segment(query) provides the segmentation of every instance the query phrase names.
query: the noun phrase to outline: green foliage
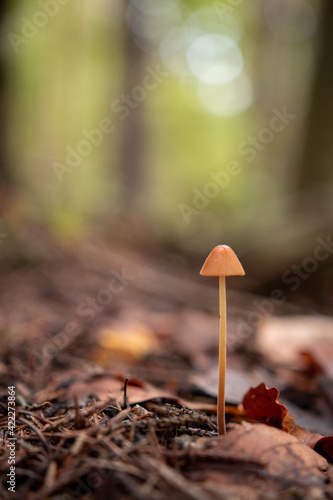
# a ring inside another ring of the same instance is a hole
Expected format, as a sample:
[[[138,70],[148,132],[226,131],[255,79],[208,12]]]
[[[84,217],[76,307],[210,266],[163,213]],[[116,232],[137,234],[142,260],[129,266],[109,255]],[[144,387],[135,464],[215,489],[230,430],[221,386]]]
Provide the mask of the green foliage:
[[[109,220],[111,212],[119,207],[121,194],[118,165],[122,135],[132,114],[121,123],[110,107],[122,95],[125,72],[123,5],[116,2],[72,0],[65,5],[59,5],[59,12],[15,53],[8,42],[8,57],[11,73],[11,148],[18,181],[38,206],[45,221],[53,227],[66,234],[86,225],[97,217]],[[239,154],[240,144],[266,126],[272,115],[272,110],[292,102],[294,95],[276,92],[264,106],[260,100],[264,92],[259,61],[271,41],[262,24],[261,11],[265,2],[255,1],[251,7],[243,1],[222,19],[217,10],[205,13],[200,27],[200,14],[195,22],[199,34],[209,33],[209,19],[214,19],[212,30],[224,35],[230,23],[238,23],[241,34],[239,44],[244,60],[244,71],[254,87],[254,102],[242,113],[226,117],[207,111],[198,97],[198,80],[188,72],[185,76],[176,75],[166,67],[170,74],[153,90],[149,92],[144,102],[148,141],[145,157],[148,168],[148,180],[143,190],[140,209],[160,237],[179,238],[204,231],[206,238],[216,238],[216,232],[234,236],[253,220],[254,208],[281,196],[288,187],[282,166],[289,152],[298,128],[293,126],[275,138],[250,162],[245,154]],[[184,204],[193,207],[194,190],[203,191],[211,179],[211,173],[219,173],[231,161],[237,161],[241,169],[217,195],[210,198],[206,208],[191,218],[188,225],[184,220],[178,205]],[[104,135],[102,142],[59,180],[54,169],[54,162],[65,165],[68,146],[76,151],[80,141],[85,140],[84,130],[96,129],[105,117],[116,123],[114,132]],[[36,13],[36,3],[21,1],[10,17],[9,30],[21,34],[23,19],[33,20]],[[215,4],[196,0],[183,0],[180,5],[179,17],[169,29],[187,24],[198,7],[213,8]],[[147,66],[165,65],[154,46],[151,55],[145,54]],[[303,53],[302,72],[307,64],[306,45],[297,48],[297,55]],[[265,228],[264,217],[257,211],[259,231]],[[292,62],[294,55],[292,46],[287,54]],[[265,73],[266,83],[271,81]]]

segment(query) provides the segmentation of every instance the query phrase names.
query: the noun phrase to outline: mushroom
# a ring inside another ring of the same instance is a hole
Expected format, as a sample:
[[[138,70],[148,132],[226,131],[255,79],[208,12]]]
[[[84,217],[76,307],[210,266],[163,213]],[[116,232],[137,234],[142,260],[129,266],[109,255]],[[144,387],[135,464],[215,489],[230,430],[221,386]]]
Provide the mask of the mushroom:
[[[225,276],[243,276],[245,272],[234,251],[228,245],[218,245],[210,253],[201,269],[200,274],[204,276],[219,276],[219,299],[220,321],[219,356],[219,381],[218,394],[217,415],[218,431],[219,435],[225,434],[225,381],[226,359],[226,295]]]

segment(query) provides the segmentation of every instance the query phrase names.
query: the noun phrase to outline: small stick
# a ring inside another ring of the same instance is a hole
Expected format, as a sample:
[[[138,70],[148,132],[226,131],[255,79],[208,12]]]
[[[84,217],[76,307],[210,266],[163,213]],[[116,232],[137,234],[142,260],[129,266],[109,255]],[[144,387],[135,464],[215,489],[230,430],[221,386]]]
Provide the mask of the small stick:
[[[128,378],[127,377],[124,383],[123,392],[123,408],[121,409],[126,409],[128,406],[127,389],[128,382]]]

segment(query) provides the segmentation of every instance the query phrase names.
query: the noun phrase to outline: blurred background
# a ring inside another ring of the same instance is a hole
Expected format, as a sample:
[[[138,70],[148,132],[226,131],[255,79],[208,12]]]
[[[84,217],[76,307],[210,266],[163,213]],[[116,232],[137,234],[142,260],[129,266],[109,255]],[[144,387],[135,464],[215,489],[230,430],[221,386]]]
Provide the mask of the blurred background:
[[[228,279],[227,401],[238,405],[248,389],[262,383],[277,387],[299,424],[322,434],[332,433],[333,404],[333,258],[333,98],[333,0],[1,0],[0,13],[0,383],[13,380],[27,402],[70,401],[76,393],[82,405],[92,393],[103,400],[110,390],[110,379],[121,374],[120,381],[130,377],[154,384],[158,397],[162,388],[186,399],[216,402],[218,354],[218,279],[199,276],[200,267],[213,247],[222,243],[233,247],[247,275]]]
[[[333,115],[331,50],[333,41],[333,3],[329,0],[207,0],[44,0],[36,1],[2,0],[0,8],[1,35],[0,54],[0,178],[1,202],[0,251],[2,268],[29,264],[38,257],[44,236],[71,248],[89,239],[100,238],[108,244],[160,256],[167,269],[185,268],[195,276],[204,258],[215,245],[225,243],[233,247],[247,271],[247,279],[237,280],[230,285],[267,295],[275,287],[282,288],[289,299],[326,313],[331,311],[333,293],[330,245],[332,231]],[[327,258],[314,259],[315,248],[325,240]],[[303,271],[302,286],[293,291],[292,282]]]

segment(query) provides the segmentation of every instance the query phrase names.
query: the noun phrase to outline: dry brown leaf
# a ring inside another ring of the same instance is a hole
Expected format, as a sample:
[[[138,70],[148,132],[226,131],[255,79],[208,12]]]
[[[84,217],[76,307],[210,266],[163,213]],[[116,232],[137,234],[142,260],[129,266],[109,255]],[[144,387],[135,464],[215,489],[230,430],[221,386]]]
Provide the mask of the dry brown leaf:
[[[333,463],[333,436],[323,436],[319,434],[315,433],[310,433],[296,425],[290,433],[302,442],[314,450],[325,458],[331,463]]]
[[[329,462],[333,463],[333,436],[329,436],[327,437],[323,437],[317,441],[317,442],[314,447],[314,450],[321,455],[326,458]]]
[[[283,485],[298,484],[309,486],[325,485],[326,477],[324,473],[327,469],[328,465],[325,459],[293,436],[276,428],[261,424],[251,424],[244,421],[241,425],[237,425],[223,436],[216,438],[201,438],[196,443],[196,449],[190,451],[196,465],[187,467],[185,473],[191,476],[195,475],[195,479],[203,481],[207,476],[207,471],[214,470],[214,465],[208,465],[204,462],[219,463],[218,471],[228,471],[228,475],[233,474],[244,480],[243,472],[247,474],[251,470],[259,469],[261,478],[271,478],[279,479]],[[178,459],[182,458],[180,452]]]
[[[261,382],[262,378],[258,373],[247,370],[245,363],[241,364],[235,355],[228,357],[227,364],[227,372],[225,384],[225,396],[228,403],[237,405],[241,401],[243,396],[251,387],[256,385]],[[208,369],[189,375],[189,383],[203,392],[208,396],[216,398],[218,393],[218,385],[219,381],[218,370],[218,358],[217,356],[215,362],[212,361]]]
[[[75,370],[70,378],[65,374],[56,376],[56,383],[52,383],[42,391],[36,394],[38,401],[44,401],[47,393],[53,393],[62,401],[71,404],[76,396],[80,405],[85,405],[90,396],[94,396],[101,400],[105,400],[111,395],[121,406],[124,401],[124,388],[126,377],[121,374],[117,375],[112,374],[108,374],[89,376],[86,373]],[[217,411],[216,405],[200,402],[188,401],[178,397],[170,392],[152,385],[136,378],[129,378],[127,384],[127,403],[131,405],[154,399],[167,399],[177,404],[186,406],[193,409],[200,410],[213,413]],[[61,390],[57,389],[61,386]]]
[[[297,425],[290,415],[288,409],[279,400],[279,390],[275,388],[268,389],[263,382],[258,387],[250,389],[244,397],[242,405],[246,416],[251,419],[261,421],[287,432],[295,437],[302,443],[308,446],[324,457],[329,461],[333,461],[333,436],[324,437],[320,434],[308,432]]]
[[[177,329],[174,334],[173,341],[173,347],[176,352],[191,359],[192,365],[197,369],[207,368],[210,364],[210,353],[218,353],[218,319],[217,315],[210,315],[194,309],[186,308],[180,312],[178,318]]]
[[[308,359],[301,353],[308,353],[314,361],[316,365],[320,367],[327,376],[333,379],[333,319],[325,316],[292,316],[266,319],[260,326],[256,335],[257,346],[267,359],[279,365],[288,365],[294,368],[308,369]]]
[[[148,354],[157,351],[159,347],[158,341],[152,330],[142,324],[137,323],[125,324],[118,323],[104,326],[95,333],[98,339],[98,344],[93,353],[93,357],[94,361],[108,366],[115,358],[118,362],[120,358],[128,362],[132,359],[139,359]]]
[[[297,439],[311,448],[314,449],[314,448],[316,444],[323,436],[317,433],[312,433],[307,431],[303,429],[297,425],[295,425],[291,431],[291,434],[297,438]]]
[[[245,395],[242,402],[246,417],[250,419],[266,423],[267,424],[281,429],[288,432],[293,428],[295,424],[294,421],[290,415],[288,409],[279,400],[279,390],[274,387],[269,389],[264,383],[262,383],[255,388],[251,388]]]

